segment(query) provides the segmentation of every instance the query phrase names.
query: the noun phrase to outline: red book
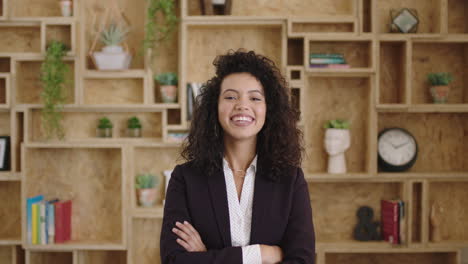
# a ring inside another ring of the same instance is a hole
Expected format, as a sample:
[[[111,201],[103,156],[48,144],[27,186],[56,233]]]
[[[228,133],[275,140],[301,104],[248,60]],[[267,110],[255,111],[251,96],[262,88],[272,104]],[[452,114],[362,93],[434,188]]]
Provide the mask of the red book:
[[[55,230],[56,234],[55,241],[57,243],[62,243],[67,241],[71,239],[71,213],[72,207],[71,200],[60,202],[55,203]]]
[[[393,244],[399,244],[399,200],[381,200],[381,224],[382,236],[384,240],[389,242]]]

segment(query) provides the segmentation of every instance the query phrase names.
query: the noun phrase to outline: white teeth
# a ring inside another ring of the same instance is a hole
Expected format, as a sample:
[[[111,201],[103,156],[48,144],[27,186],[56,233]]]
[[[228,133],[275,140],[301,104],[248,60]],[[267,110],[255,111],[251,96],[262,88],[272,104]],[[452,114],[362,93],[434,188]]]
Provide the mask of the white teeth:
[[[245,121],[249,122],[253,121],[253,119],[249,117],[237,117],[233,118],[233,121]]]

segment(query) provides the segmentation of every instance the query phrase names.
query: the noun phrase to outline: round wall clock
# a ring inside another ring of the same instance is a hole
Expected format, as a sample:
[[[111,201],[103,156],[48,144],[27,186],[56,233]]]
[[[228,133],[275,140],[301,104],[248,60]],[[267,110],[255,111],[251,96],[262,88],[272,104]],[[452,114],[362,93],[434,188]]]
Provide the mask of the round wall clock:
[[[401,172],[410,169],[414,164],[417,158],[418,150],[417,142],[410,132],[404,129],[394,127],[396,128],[391,128],[385,129],[379,133],[378,140],[378,163],[381,170],[391,172]]]

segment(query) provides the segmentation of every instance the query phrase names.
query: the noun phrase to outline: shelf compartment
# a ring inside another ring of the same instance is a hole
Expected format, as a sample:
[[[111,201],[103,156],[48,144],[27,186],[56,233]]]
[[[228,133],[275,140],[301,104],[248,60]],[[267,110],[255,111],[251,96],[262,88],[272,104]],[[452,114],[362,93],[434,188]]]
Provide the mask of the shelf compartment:
[[[11,73],[11,57],[7,57],[1,56],[0,59],[0,73]]]
[[[282,65],[281,61],[282,49],[282,24],[266,25],[231,25],[192,25],[187,27],[187,48],[186,52],[187,56],[186,67],[186,80],[203,83],[212,78],[215,74],[215,70],[214,66],[206,67],[200,67],[200,65],[212,65],[214,58],[218,55],[225,55],[229,49],[237,50],[240,46],[247,50],[253,50],[257,53],[268,57],[275,62],[276,65]]]
[[[54,148],[36,148],[23,145],[24,166],[23,193],[25,198],[41,194],[47,199],[57,198],[61,200],[72,199],[72,228],[71,241],[64,243],[45,245],[32,245],[23,239],[23,243],[27,249],[38,250],[82,249],[117,247],[124,245],[125,233],[125,218],[123,214],[123,208],[126,198],[125,198],[122,162],[122,149],[109,147],[95,148],[74,147]],[[23,232],[26,232],[26,221],[23,221]],[[26,219],[26,215],[22,215],[22,219]],[[23,214],[27,213],[23,209]]]
[[[418,13],[419,23],[417,33],[420,34],[437,34],[441,33],[441,0],[392,0],[388,1],[375,1],[376,7],[375,9],[377,13],[375,16],[378,24],[377,33],[389,33],[391,20],[390,9],[406,8],[412,8],[416,9]]]
[[[168,121],[168,125],[176,125],[181,124],[181,114],[180,109],[168,109],[167,111]]]
[[[18,60],[15,62],[16,72],[16,93],[15,104],[41,104],[42,100],[40,95],[42,91],[42,85],[40,79],[42,61],[34,60]],[[75,62],[66,60],[66,63],[69,67],[69,72],[65,74],[67,82],[64,86],[64,92],[66,96],[65,104],[69,104],[73,103],[75,99],[75,95],[74,91],[75,87]]]
[[[416,162],[410,170],[404,173],[437,174],[441,177],[447,177],[454,172],[468,172],[468,165],[465,154],[468,150],[468,144],[460,144],[460,142],[467,142],[468,136],[466,132],[468,129],[468,113],[378,113],[378,130],[379,132],[386,128],[396,127],[400,127],[409,131],[415,138],[418,144],[418,156]]]
[[[315,40],[309,39],[309,54],[307,54],[307,62],[305,67],[312,71],[319,70],[325,70],[321,68],[310,68],[310,62],[309,57],[311,53],[340,53],[344,55],[345,60],[347,64],[349,64],[351,69],[356,68],[360,69],[364,68],[368,69],[373,67],[372,52],[372,41],[366,40],[340,41]],[[344,69],[324,69],[326,70],[335,71],[339,71]]]
[[[366,243],[361,243],[353,238],[354,229],[358,219],[356,213],[359,208],[365,205],[371,207],[374,211],[373,221],[380,221],[380,204],[382,199],[404,199],[404,185],[403,181],[373,182],[370,180],[363,180],[360,182],[350,182],[346,181],[338,182],[319,182],[309,183],[310,197],[313,210],[320,213],[313,214],[313,219],[316,232],[316,241],[322,243],[351,243],[355,245],[366,245]],[[386,242],[372,242],[383,246]]]
[[[52,252],[32,251],[26,251],[26,254],[29,255],[29,264],[45,264],[54,263],[69,264],[73,264],[73,252]]]
[[[44,48],[47,48],[47,46],[52,40],[59,41],[65,44],[65,45],[71,52],[72,54],[74,51],[74,47],[75,43],[72,38],[73,32],[72,27],[73,29],[73,25],[69,24],[46,24],[45,27],[45,41],[46,47]]]
[[[382,41],[380,44],[380,58],[379,65],[380,69],[379,73],[380,75],[378,95],[378,104],[403,104],[407,103],[406,88],[406,75],[407,69],[406,64],[407,56],[406,51],[407,49],[406,42],[402,41]]]
[[[0,25],[0,34],[2,37],[0,40],[0,53],[41,53],[41,30],[39,24],[32,24],[18,25],[11,23]]]
[[[132,235],[129,242],[129,257],[130,263],[159,263],[161,259],[160,256],[160,238],[162,222],[162,219],[149,219],[131,218],[131,231]]]
[[[125,251],[110,251],[95,250],[91,251],[77,251],[77,264],[102,264],[109,263],[122,264],[126,264],[127,254]]]
[[[361,3],[361,32],[364,33],[370,33],[373,31],[372,10],[372,0],[362,0]]]
[[[62,112],[63,118],[62,124],[65,131],[65,140],[72,142],[76,141],[89,142],[108,142],[110,143],[116,140],[139,141],[149,140],[154,141],[162,140],[162,132],[163,120],[161,110],[145,111],[130,110],[125,112],[110,112],[106,111],[88,112],[92,110],[77,111],[65,110]],[[28,140],[32,142],[42,142],[47,139],[41,130],[41,109],[31,109],[29,123],[30,127]],[[96,129],[100,118],[108,117],[113,124],[113,138],[98,138],[96,135]],[[126,133],[128,119],[134,116],[138,117],[142,125],[142,138],[129,138]]]
[[[345,154],[347,162],[347,169],[348,173],[367,173],[370,164],[366,157],[368,156],[369,118],[370,111],[371,89],[370,78],[357,78],[353,77],[349,78],[309,77],[306,85],[306,89],[302,90],[303,101],[308,103],[303,105],[302,112],[308,114],[303,116],[304,130],[304,136],[306,139],[306,150],[308,155],[303,164],[305,164],[304,169],[306,173],[327,173],[328,156],[323,146],[325,131],[322,127],[327,120],[336,119],[345,119],[351,122],[351,145]],[[331,111],[323,111],[323,109],[328,109]]]
[[[355,32],[355,18],[351,16],[345,16],[343,17],[332,17],[320,19],[313,19],[309,20],[303,19],[292,19],[288,20],[288,36],[295,36],[304,35],[312,33],[351,33]]]
[[[1,74],[0,72],[0,105],[8,105],[9,103],[9,94],[10,88],[9,90],[10,79],[8,74]]]
[[[0,259],[2,262],[0,263],[11,264],[13,263],[14,256],[13,258],[13,250],[12,246],[0,246]]]
[[[398,263],[410,263],[414,264],[435,263],[458,264],[458,260],[459,256],[458,251],[451,251],[447,252],[408,252],[402,253],[400,252],[384,253],[325,253],[325,264],[379,264]]]
[[[0,241],[5,240],[21,240],[21,183],[18,181],[0,181],[0,221],[2,224],[0,227]]]
[[[423,182],[411,182],[411,203],[408,208],[411,211],[407,213],[411,219],[411,232],[407,235],[409,235],[409,242],[412,244],[422,243],[423,240],[422,237],[423,230],[422,225],[422,210],[423,192],[426,190],[423,190]]]
[[[447,104],[464,104],[468,103],[468,42],[440,42],[435,41],[431,42],[413,42],[412,71],[412,85],[411,104],[425,104],[432,103],[432,99],[429,90],[430,85],[427,79],[427,75],[432,72],[450,72],[455,79],[449,84],[450,90]]]
[[[304,62],[304,38],[288,38],[287,45],[287,65],[303,66]]]
[[[84,94],[84,104],[98,105],[115,104],[144,104],[144,86],[145,78],[137,78],[93,79],[88,78],[83,80]]]
[[[468,22],[466,18],[468,15],[468,3],[464,0],[448,0],[448,34],[464,34],[468,33]]]

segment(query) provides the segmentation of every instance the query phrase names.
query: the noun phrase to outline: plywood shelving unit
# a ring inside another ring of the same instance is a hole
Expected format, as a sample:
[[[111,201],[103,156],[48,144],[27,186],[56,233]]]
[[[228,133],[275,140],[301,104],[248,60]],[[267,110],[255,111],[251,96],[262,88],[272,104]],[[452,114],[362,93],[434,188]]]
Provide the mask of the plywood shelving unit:
[[[215,56],[240,47],[267,55],[280,67],[289,81],[295,106],[302,112],[300,124],[304,131],[307,154],[303,166],[309,186],[317,238],[317,264],[358,263],[439,263],[460,264],[460,247],[468,247],[468,214],[463,203],[468,197],[468,166],[467,153],[468,108],[468,2],[461,0],[345,0],[233,1],[232,16],[201,16],[200,1],[177,0],[179,26],[169,42],[161,46],[157,56],[137,55],[144,35],[146,0],[118,1],[131,25],[128,46],[135,56],[129,70],[116,72],[97,71],[88,55],[92,40],[92,15],[105,11],[107,1],[74,1],[73,17],[61,17],[57,0],[0,0],[0,134],[11,136],[10,170],[0,172],[0,263],[68,263],[72,264],[101,263],[160,263],[159,238],[163,215],[164,185],[163,170],[171,169],[179,162],[180,144],[166,141],[168,132],[187,131],[186,83],[204,82],[214,74],[212,63]],[[64,116],[65,137],[64,141],[46,140],[40,128],[41,107],[39,74],[47,44],[52,40],[61,40],[71,48],[65,60],[71,67]],[[25,201],[27,197],[43,193],[48,198],[73,198],[73,240],[64,244],[32,245],[26,241]],[[406,243],[396,246],[383,242],[357,242],[352,237],[358,206],[371,205],[379,221],[381,199],[402,198],[407,204]],[[404,173],[388,173],[378,170],[376,150],[378,132],[394,125],[410,130],[419,143],[419,158],[412,169]],[[348,174],[331,175],[326,172],[327,156],[323,148],[323,121],[342,117],[351,121],[351,147],[347,152]],[[157,206],[143,209],[137,205],[134,184],[135,174],[149,172],[161,176]],[[450,71],[455,75],[450,98],[446,105],[431,104],[425,75],[432,71]],[[417,8],[420,19],[419,31],[412,34],[389,34],[389,10],[403,6]],[[169,104],[163,102],[152,76],[167,71],[179,72],[178,102]],[[311,69],[308,55],[313,52],[342,52],[352,68],[346,69]],[[435,201],[445,208],[441,242],[431,240],[430,210]],[[95,138],[96,121],[103,116],[109,116],[114,124],[114,137],[110,139]],[[136,139],[125,137],[125,121],[135,114],[143,123],[143,137]]]

